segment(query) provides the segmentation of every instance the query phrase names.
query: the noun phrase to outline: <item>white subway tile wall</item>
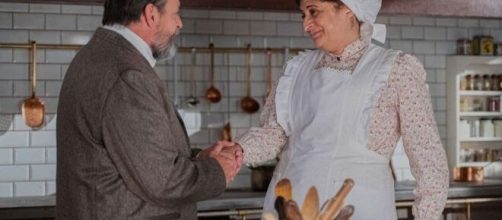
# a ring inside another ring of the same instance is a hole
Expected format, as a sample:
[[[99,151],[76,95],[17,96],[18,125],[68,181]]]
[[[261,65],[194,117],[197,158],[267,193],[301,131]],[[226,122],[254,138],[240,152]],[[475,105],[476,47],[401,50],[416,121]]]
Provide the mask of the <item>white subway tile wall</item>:
[[[14,197],[38,196],[42,196],[47,195],[45,191],[45,182],[41,181],[32,181],[30,182],[14,182]]]
[[[44,128],[32,129],[26,126],[20,114],[20,102],[31,93],[29,85],[29,52],[24,49],[10,49],[0,48],[0,197],[9,197],[47,195],[55,193],[56,154],[55,115],[61,83],[69,63],[77,51],[44,49],[38,51],[38,80],[37,94],[45,101],[47,114]],[[173,61],[160,62],[155,69],[168,88],[171,96],[181,108],[186,108],[185,99],[191,93],[190,72],[194,75],[195,84],[194,93],[201,101],[198,107],[202,115],[202,127],[190,137],[193,146],[204,148],[219,139],[224,123],[231,122],[233,137],[243,134],[249,127],[258,125],[260,114],[246,115],[240,108],[240,101],[246,94],[246,56],[241,53],[215,53],[215,84],[225,97],[217,104],[210,104],[203,98],[209,85],[210,62],[208,54],[198,52],[193,66],[190,53],[178,53],[176,60],[178,65],[177,72],[173,73]],[[476,34],[490,34],[498,41],[502,41],[501,19],[465,19],[441,17],[381,16],[376,21],[387,25],[387,39],[386,46],[416,55],[424,64],[437,123],[444,144],[446,136],[446,84],[445,69],[447,56],[455,53],[457,38],[471,37]],[[247,11],[201,10],[181,10],[184,27],[176,42],[182,47],[207,47],[211,41],[217,47],[245,47],[249,43],[255,48],[275,47],[313,48],[313,44],[303,31],[301,18],[298,13]],[[103,10],[102,6],[88,6],[64,4],[46,4],[0,3],[0,43],[27,43],[31,40],[51,44],[86,44],[96,28],[100,26]],[[265,54],[253,53],[251,76],[252,95],[263,106],[266,79],[265,75],[267,62]],[[400,145],[394,152],[393,162],[398,180],[412,180],[408,159]],[[279,79],[285,58],[284,53],[274,53],[272,62],[273,80]],[[230,187],[241,188],[250,186],[250,169],[244,168]],[[174,73],[178,80],[178,86],[174,85]]]
[[[13,183],[11,182],[0,182],[0,198],[12,197],[13,195]]]
[[[34,13],[60,13],[61,11],[61,7],[60,5],[48,4],[32,4],[30,5],[29,6],[29,12]]]

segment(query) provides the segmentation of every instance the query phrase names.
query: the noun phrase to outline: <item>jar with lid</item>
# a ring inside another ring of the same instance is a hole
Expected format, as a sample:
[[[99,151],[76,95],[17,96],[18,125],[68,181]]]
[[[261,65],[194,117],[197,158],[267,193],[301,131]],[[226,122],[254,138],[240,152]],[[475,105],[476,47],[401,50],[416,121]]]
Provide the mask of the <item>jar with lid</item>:
[[[494,55],[497,56],[502,56],[502,42],[498,42],[494,43]]]
[[[470,98],[465,96],[461,96],[460,99],[460,111],[463,112],[469,112],[473,110],[472,107],[472,105],[470,103]]]
[[[484,85],[482,77],[478,74],[476,74],[476,76],[475,74],[473,78],[474,84],[474,89],[472,90],[483,90],[483,85]]]
[[[489,75],[488,74],[484,74],[482,78],[483,78],[483,90],[487,91],[491,90],[492,85],[491,84],[491,80]]]
[[[502,159],[502,151],[497,149],[492,149],[492,157],[493,161],[501,161]]]
[[[485,154],[485,149],[478,149],[474,151],[474,162],[481,162],[486,161]]]
[[[480,120],[478,119],[474,119],[476,120],[471,120],[470,123],[470,137],[479,137],[480,135],[479,136],[480,126]]]
[[[495,74],[491,75],[491,90],[496,91],[501,90],[500,83],[500,78],[498,74]]]
[[[477,98],[472,98],[472,111],[483,111],[483,105],[481,100],[479,99],[481,98],[475,97]]]
[[[487,55],[492,56],[494,53],[494,40],[492,36],[482,36],[480,40],[480,55]]]
[[[472,42],[472,54],[475,55],[480,55],[480,40],[482,36],[476,35],[478,36],[474,36]]]
[[[469,82],[470,81],[470,75],[465,75],[467,76],[461,76],[460,81],[460,90],[468,90],[469,83],[467,79],[468,76],[469,78]]]
[[[498,75],[499,77],[499,91],[502,90],[502,74]]]
[[[465,81],[465,90],[474,90],[474,81],[471,75],[467,75],[463,78],[465,79],[460,81]],[[462,85],[462,82],[461,83]]]
[[[467,161],[468,157],[467,159],[468,155],[468,151],[465,149],[461,149],[459,154],[460,160],[460,162],[469,162]]]
[[[498,119],[497,120],[493,120],[494,126],[494,136],[497,137],[502,137],[502,120]]]
[[[500,97],[498,96],[493,96],[488,98],[487,106],[487,110],[491,112],[496,112],[500,111]]]
[[[470,136],[470,126],[468,121],[464,119],[461,119],[459,123],[459,137],[462,138],[469,138]]]
[[[486,149],[485,154],[485,158],[487,162],[492,162],[493,160],[493,153],[491,149]]]
[[[457,40],[457,54],[460,55],[471,55],[472,53],[471,46],[472,42],[470,39],[462,38]]]
[[[486,119],[482,119],[480,122],[480,136],[483,137],[494,137],[494,125],[492,121],[493,120]]]
[[[465,149],[465,162],[474,162],[474,155],[475,153],[473,149]]]

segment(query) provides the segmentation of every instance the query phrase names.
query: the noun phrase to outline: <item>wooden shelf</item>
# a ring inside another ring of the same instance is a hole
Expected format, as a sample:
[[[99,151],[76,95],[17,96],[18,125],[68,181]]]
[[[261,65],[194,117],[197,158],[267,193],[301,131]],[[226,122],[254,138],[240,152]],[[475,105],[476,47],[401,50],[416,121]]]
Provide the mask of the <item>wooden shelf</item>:
[[[502,112],[460,112],[459,115],[461,117],[495,117],[502,116]]]
[[[459,94],[461,96],[502,96],[502,91],[478,91],[468,90],[470,91],[462,90],[464,91],[460,91]]]
[[[466,137],[460,134],[461,119],[473,120],[471,119],[502,119],[502,111],[495,112],[481,111],[477,111],[461,112],[461,99],[468,98],[488,99],[490,97],[502,97],[502,91],[459,90],[461,81],[466,75],[482,73],[492,75],[502,75],[500,71],[502,67],[502,56],[447,56],[446,78],[447,126],[447,143],[446,147],[449,167],[450,171],[459,166],[479,166],[483,167],[487,165],[494,166],[485,173],[485,176],[490,177],[501,176],[498,170],[502,169],[502,161],[490,162],[463,162],[461,157],[463,149],[481,150],[484,149],[502,150],[502,137]],[[488,103],[482,102],[484,106]]]
[[[492,164],[493,163],[501,163],[501,161],[493,161],[491,162],[459,162],[458,164],[460,167],[465,166],[479,166],[484,167]]]
[[[474,137],[472,138],[462,138],[458,141],[463,142],[495,142],[502,141],[502,137]]]

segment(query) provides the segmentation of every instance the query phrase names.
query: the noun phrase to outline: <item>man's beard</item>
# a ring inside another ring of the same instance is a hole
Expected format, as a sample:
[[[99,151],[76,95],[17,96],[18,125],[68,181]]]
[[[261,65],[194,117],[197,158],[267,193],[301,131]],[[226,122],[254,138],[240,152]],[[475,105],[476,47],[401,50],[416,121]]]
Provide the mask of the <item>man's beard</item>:
[[[169,38],[167,43],[163,47],[159,45],[153,45],[151,46],[153,57],[158,61],[167,60],[172,59],[175,55],[177,51],[177,47],[175,43],[174,42],[175,37],[179,35],[176,32],[174,35]]]

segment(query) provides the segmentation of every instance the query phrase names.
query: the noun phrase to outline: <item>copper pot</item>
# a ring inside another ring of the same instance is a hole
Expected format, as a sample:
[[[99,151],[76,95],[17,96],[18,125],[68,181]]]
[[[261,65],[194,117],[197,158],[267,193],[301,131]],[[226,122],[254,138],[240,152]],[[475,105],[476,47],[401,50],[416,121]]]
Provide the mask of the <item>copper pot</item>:
[[[466,182],[482,182],[484,179],[484,167],[466,166],[468,167],[455,167],[454,170],[454,179],[455,181]]]

